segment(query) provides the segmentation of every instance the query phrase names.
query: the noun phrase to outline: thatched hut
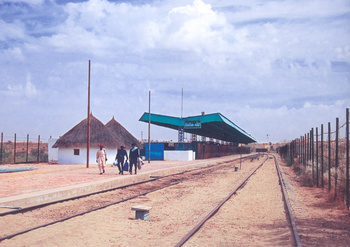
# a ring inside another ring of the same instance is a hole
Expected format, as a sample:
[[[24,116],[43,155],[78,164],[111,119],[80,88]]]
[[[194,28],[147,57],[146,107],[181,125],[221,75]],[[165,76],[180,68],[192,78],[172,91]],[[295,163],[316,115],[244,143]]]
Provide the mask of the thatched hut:
[[[108,157],[107,163],[110,164],[114,161],[116,153],[118,147],[122,146],[130,145],[129,142],[125,142],[125,140],[129,140],[134,137],[120,125],[123,129],[123,131],[112,131],[110,127],[108,127],[91,114],[90,121],[90,140],[89,159],[89,163],[96,163],[96,154],[100,144],[103,144],[106,150]],[[87,118],[86,118],[58,139],[52,148],[58,148],[58,164],[85,164],[87,155]],[[130,134],[129,138],[124,133],[125,131]]]
[[[114,119],[114,115],[113,117],[106,125],[106,127],[110,129],[119,139],[125,145],[123,145],[126,149],[130,149],[132,144],[135,143],[138,148],[139,146],[139,149],[141,145],[139,141],[129,132],[118,122]]]

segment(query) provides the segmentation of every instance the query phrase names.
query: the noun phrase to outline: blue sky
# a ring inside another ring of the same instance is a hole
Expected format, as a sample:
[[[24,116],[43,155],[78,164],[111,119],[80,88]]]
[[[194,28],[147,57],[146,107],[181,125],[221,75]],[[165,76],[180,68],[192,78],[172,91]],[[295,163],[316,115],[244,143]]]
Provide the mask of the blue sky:
[[[91,60],[91,112],[105,124],[113,117],[137,138],[147,138],[147,124],[138,121],[144,111],[148,111],[148,92],[151,91],[151,113],[181,117],[181,93],[183,88],[183,116],[189,116],[219,112],[256,138],[258,142],[291,140],[305,134],[312,128],[335,121],[335,117],[340,117],[340,122],[345,121],[345,109],[350,106],[350,2],[346,0],[266,1],[253,0],[135,1],[113,1],[101,0],[79,1],[37,0],[10,1],[1,0],[0,7],[0,94],[2,105],[0,109],[0,131],[10,140],[15,132],[19,136],[41,136],[41,140],[61,136],[87,116],[87,97],[88,61]],[[151,126],[151,138],[159,140],[177,140],[177,131]]]

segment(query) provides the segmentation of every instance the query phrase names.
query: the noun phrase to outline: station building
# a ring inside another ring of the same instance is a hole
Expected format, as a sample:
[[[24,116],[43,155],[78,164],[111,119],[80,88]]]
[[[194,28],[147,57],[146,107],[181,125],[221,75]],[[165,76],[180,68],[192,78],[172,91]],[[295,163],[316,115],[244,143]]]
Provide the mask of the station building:
[[[118,148],[123,145],[127,150],[131,148],[131,143],[136,143],[140,151],[142,157],[146,160],[187,160],[204,159],[241,153],[249,153],[251,149],[241,144],[247,144],[256,142],[255,138],[221,114],[217,113],[181,118],[156,114],[144,113],[139,120],[143,122],[169,128],[178,131],[178,142],[174,143],[163,142],[141,143],[120,124],[113,117],[106,125],[91,114],[90,117],[90,140],[89,157],[90,163],[94,163],[96,158],[95,156],[100,144],[104,144],[108,157],[108,164],[113,163]],[[87,162],[87,117],[57,140],[49,140],[49,161],[61,164],[83,164]],[[191,142],[184,142],[184,134],[188,132],[191,136]],[[52,160],[54,156],[57,161]]]
[[[256,139],[249,134],[220,113],[208,114],[204,114],[196,116],[181,118],[156,114],[145,113],[141,116],[140,121],[172,129],[178,131],[178,143],[144,143],[144,155],[146,160],[184,160],[203,159],[240,153],[249,153],[250,149],[241,145],[242,144],[247,144],[256,142]],[[191,134],[191,143],[184,143],[184,133],[188,133]],[[210,141],[206,141],[208,137]]]
[[[99,149],[99,145],[103,144],[108,156],[107,164],[112,164],[115,159],[116,153],[118,148],[123,145],[126,149],[130,149],[133,142],[140,147],[141,145],[139,141],[118,122],[113,118],[106,124],[104,124],[94,116],[91,113],[90,118],[90,138],[89,159],[89,163],[96,163],[96,153]],[[87,131],[88,119],[86,118],[79,123],[57,140],[49,140],[49,154],[51,154],[48,161],[60,164],[83,164],[87,163]],[[57,157],[57,161],[52,160],[52,156]]]

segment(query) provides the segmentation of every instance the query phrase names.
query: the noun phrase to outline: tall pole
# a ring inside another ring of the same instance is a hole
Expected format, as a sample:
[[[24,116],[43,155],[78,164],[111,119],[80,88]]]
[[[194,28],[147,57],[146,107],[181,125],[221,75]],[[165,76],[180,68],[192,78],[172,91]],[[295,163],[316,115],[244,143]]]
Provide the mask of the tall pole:
[[[350,202],[349,183],[349,108],[347,108],[346,111],[346,194],[347,208],[349,211],[350,206]]]
[[[86,168],[89,168],[89,161],[90,137],[90,76],[91,62],[89,59],[88,76],[88,100],[87,117],[87,153]]]
[[[38,164],[40,161],[40,135],[38,135],[38,147],[37,160]]]
[[[181,106],[181,119],[183,116],[183,87],[182,89],[182,93]]]
[[[331,189],[331,124],[332,123],[328,122],[328,184],[329,182],[328,191],[332,190]]]
[[[337,196],[337,192],[338,188],[337,183],[338,185],[338,164],[339,156],[338,158],[339,148],[339,118],[336,118],[336,144],[335,161],[335,177],[334,179],[335,183],[334,187],[335,189],[335,193],[334,198],[338,197]]]
[[[26,162],[28,162],[28,158],[29,146],[29,134],[27,134],[27,138],[26,149]]]
[[[313,184],[314,182],[314,128],[312,128],[311,131],[311,150],[312,166],[312,174]]]
[[[324,171],[324,149],[323,145],[324,139],[323,141],[324,131],[323,124],[321,124],[321,157],[320,155],[321,161],[321,187],[324,188],[324,177],[323,179]]]
[[[310,133],[307,133],[306,146],[306,165],[309,166],[309,163],[308,163],[310,159],[309,160],[310,154]]]
[[[318,156],[319,152],[318,143],[318,127],[316,127],[316,183],[318,188],[319,186],[319,175],[318,166],[319,156],[318,158],[319,154]]]
[[[150,117],[151,112],[150,108],[151,110],[150,104],[151,106],[151,91],[149,91],[149,113],[148,115],[149,117],[148,121],[149,119],[148,124],[148,163],[150,163],[150,146],[151,148],[150,139],[150,121],[151,123]]]
[[[3,132],[1,132],[1,139],[0,154],[0,164],[4,163],[3,162]]]
[[[13,162],[15,165],[16,161],[16,132],[14,135],[14,155],[13,159],[14,157],[14,162]]]

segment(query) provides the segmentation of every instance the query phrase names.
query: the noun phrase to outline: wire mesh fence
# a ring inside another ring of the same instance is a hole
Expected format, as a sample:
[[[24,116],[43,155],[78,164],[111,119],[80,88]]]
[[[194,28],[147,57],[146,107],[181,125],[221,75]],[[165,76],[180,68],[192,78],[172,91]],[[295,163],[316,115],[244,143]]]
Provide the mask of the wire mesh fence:
[[[44,162],[48,162],[48,144],[41,141],[40,139],[40,135],[36,138],[30,138],[28,134],[26,137],[14,135],[13,137],[8,136],[4,136],[3,132],[1,132],[0,143],[0,164],[14,164],[23,163]]]
[[[298,176],[301,177],[305,185],[310,186],[315,186],[326,189],[337,199],[344,200],[349,211],[350,205],[349,182],[349,110],[347,107],[344,121],[340,122],[340,118],[336,118],[335,126],[332,126],[330,122],[325,127],[322,123],[320,127],[312,128],[309,133],[303,135],[278,149],[278,153],[283,157],[289,166],[293,166],[296,171]]]

